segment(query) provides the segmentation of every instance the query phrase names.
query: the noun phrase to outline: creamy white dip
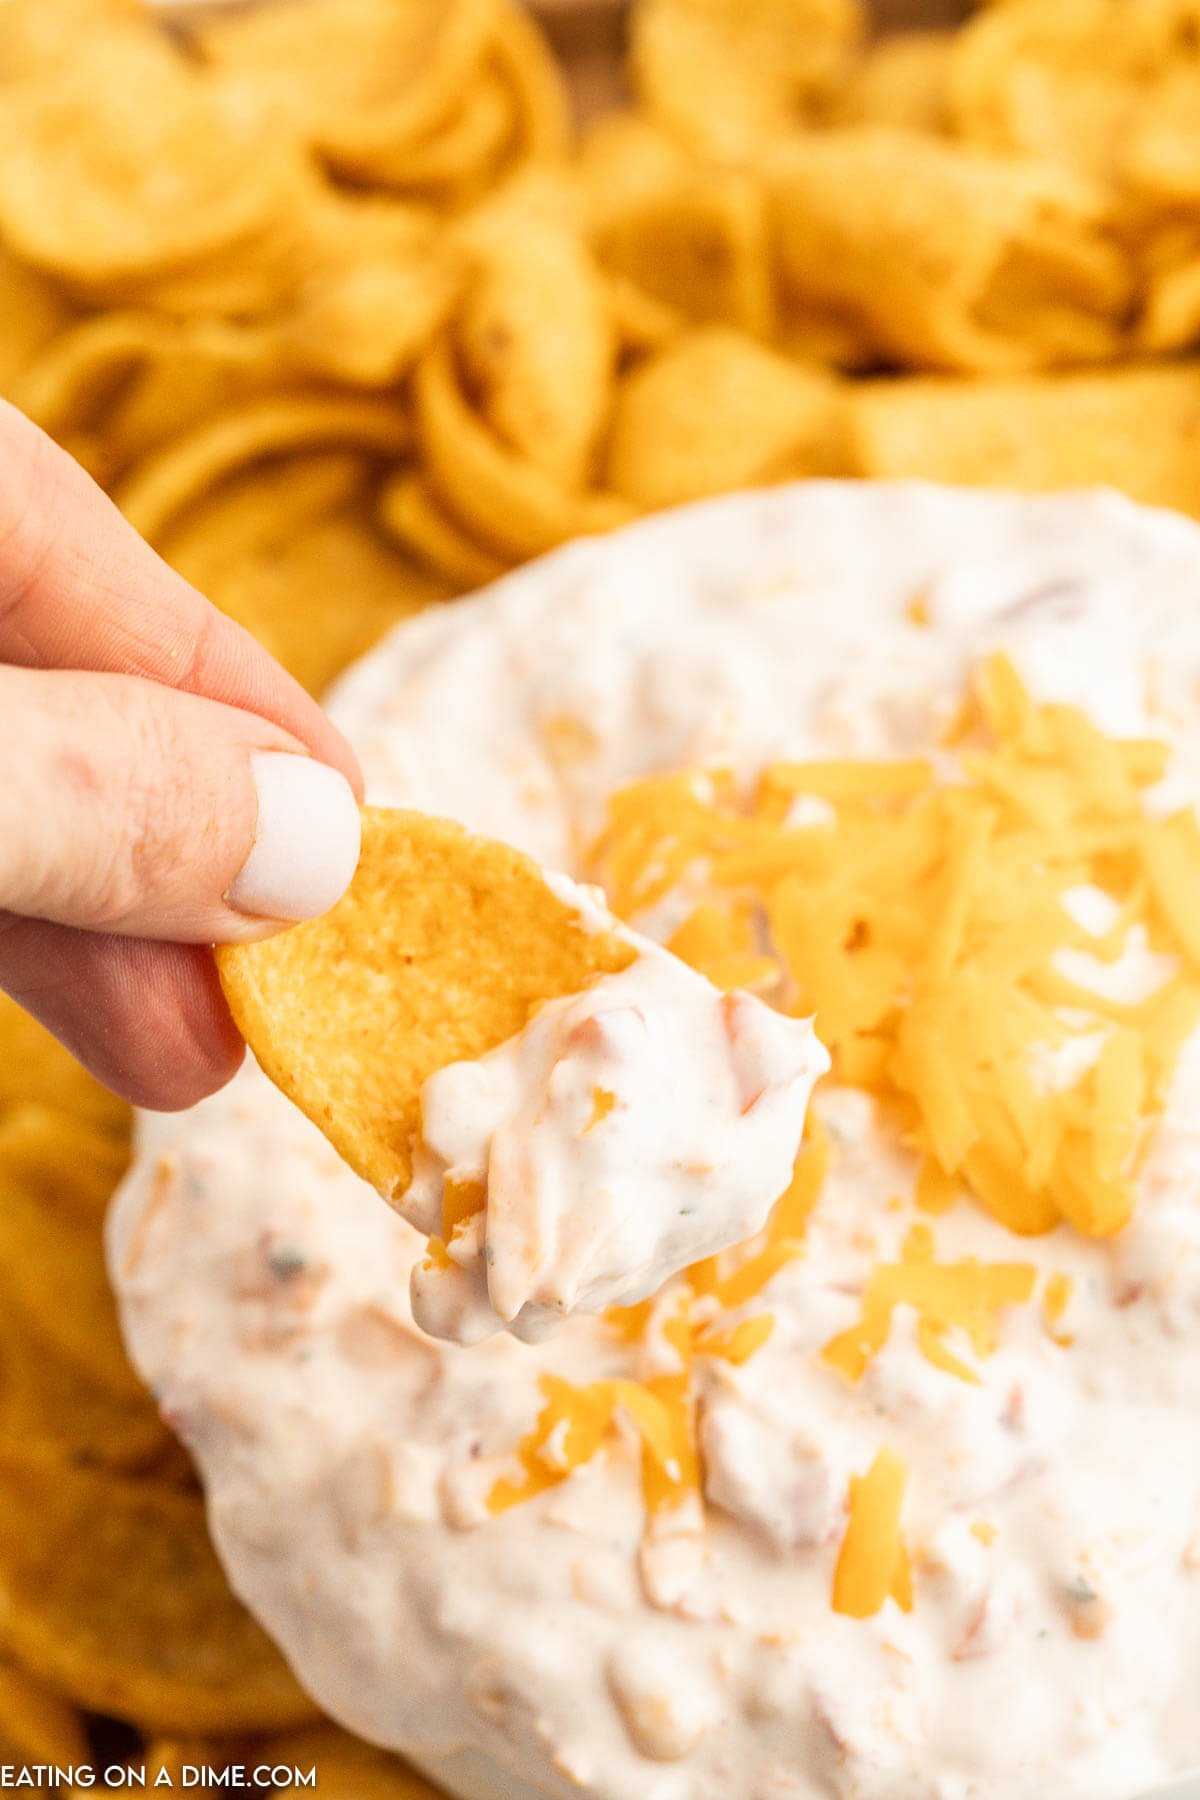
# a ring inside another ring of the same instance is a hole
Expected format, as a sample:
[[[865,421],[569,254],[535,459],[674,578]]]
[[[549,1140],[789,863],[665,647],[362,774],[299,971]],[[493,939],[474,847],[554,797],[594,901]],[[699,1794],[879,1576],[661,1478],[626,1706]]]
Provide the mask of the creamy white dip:
[[[134,1358],[201,1467],[216,1542],[232,1578],[321,1703],[354,1730],[413,1755],[468,1797],[700,1800],[1124,1800],[1200,1760],[1200,1046],[1190,1046],[1143,1172],[1135,1221],[1115,1239],[1088,1242],[1066,1228],[1021,1241],[971,1204],[933,1221],[940,1258],[1020,1259],[1072,1281],[1071,1305],[1053,1333],[1033,1304],[1002,1313],[997,1345],[968,1384],[930,1365],[904,1308],[857,1386],[821,1362],[820,1348],[857,1318],[864,1285],[912,1227],[913,1159],[865,1094],[820,1085],[813,1100],[834,1152],[804,1249],[763,1290],[775,1329],[750,1361],[696,1360],[706,1513],[647,1528],[632,1436],[546,1492],[493,1517],[486,1498],[542,1406],[538,1376],[648,1378],[664,1370],[664,1350],[579,1313],[542,1345],[501,1333],[470,1349],[435,1342],[413,1325],[407,1294],[425,1240],[349,1174],[319,1134],[252,1068],[188,1116],[142,1120],[140,1154],[110,1216],[109,1251]],[[714,761],[748,774],[776,756],[919,754],[935,741],[981,656],[1004,645],[1035,695],[1080,703],[1109,731],[1168,738],[1178,795],[1200,794],[1200,532],[1105,496],[1040,499],[820,484],[718,502],[560,553],[471,601],[403,627],[342,682],[332,710],[360,748],[373,801],[428,807],[515,842],[551,867],[575,867],[615,786],[651,769]],[[902,1526],[914,1560],[914,1606],[857,1621],[831,1611],[831,1583],[852,1474],[862,1474],[885,1439],[909,1467]]]
[[[624,931],[635,957],[624,970],[595,979],[582,992],[544,1004],[520,1033],[479,1060],[448,1065],[424,1083],[413,1183],[395,1205],[427,1237],[442,1234],[448,1189],[478,1188],[481,1206],[447,1240],[445,1257],[419,1262],[410,1280],[413,1317],[432,1336],[475,1344],[504,1326],[528,1342],[544,1337],[570,1313],[639,1302],[688,1265],[757,1233],[791,1176],[813,1083],[830,1065],[808,1022],[787,1017],[747,993],[726,993],[652,942]],[[621,929],[577,884],[551,875],[551,884],[590,929]]]

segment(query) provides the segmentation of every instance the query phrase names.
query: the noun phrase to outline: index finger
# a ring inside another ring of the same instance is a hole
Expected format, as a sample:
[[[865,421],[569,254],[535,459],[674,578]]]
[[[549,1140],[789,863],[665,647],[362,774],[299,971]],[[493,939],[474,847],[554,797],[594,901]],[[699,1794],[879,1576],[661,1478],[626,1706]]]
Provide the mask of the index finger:
[[[354,752],[317,704],[244,629],[225,617],[175,572],[133,530],[86,472],[44,433],[9,404],[0,399],[0,660],[35,668],[71,669],[135,675],[258,714],[288,731],[320,758],[343,772],[361,799],[362,777]]]

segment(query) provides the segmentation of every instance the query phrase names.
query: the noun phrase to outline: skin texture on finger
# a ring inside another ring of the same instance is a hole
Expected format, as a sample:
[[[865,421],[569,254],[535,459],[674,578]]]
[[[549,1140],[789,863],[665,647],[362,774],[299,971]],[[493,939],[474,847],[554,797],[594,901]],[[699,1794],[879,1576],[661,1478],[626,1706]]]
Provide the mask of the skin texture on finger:
[[[0,661],[41,669],[60,668],[134,675],[260,715],[298,739],[312,754],[343,771],[361,801],[362,780],[356,756],[322,710],[249,634],[219,612],[169,567],[133,530],[86,472],[45,434],[9,404],[0,399]]]
[[[211,954],[202,947],[107,936],[37,920],[0,915],[0,987],[43,1023],[107,1087],[135,1105],[167,1111],[184,1109],[220,1088],[239,1068],[245,1048],[224,1003]]]
[[[349,881],[357,858],[358,806],[343,776],[306,754],[297,739],[258,716],[134,677],[0,667],[0,909],[100,932],[190,943],[245,941],[279,928],[279,920],[311,916],[331,906]],[[281,812],[274,784],[262,779],[261,763],[290,772]],[[299,904],[288,907],[289,886]]]

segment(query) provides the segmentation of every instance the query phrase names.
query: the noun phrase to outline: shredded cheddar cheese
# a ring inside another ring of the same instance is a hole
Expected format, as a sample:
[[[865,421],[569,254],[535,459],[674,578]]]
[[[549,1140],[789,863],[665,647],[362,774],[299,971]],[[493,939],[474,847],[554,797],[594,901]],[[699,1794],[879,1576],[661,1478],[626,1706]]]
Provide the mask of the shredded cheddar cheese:
[[[545,1403],[531,1432],[516,1446],[515,1454],[522,1471],[520,1480],[498,1479],[489,1496],[489,1508],[496,1515],[559,1484],[575,1469],[592,1461],[610,1438],[620,1413],[641,1439],[643,1493],[648,1512],[655,1513],[678,1505],[689,1495],[699,1492],[699,1468],[686,1374],[665,1376],[643,1383],[616,1378],[578,1386],[546,1373],[539,1381]]]
[[[833,1610],[860,1620],[878,1613],[890,1596],[903,1611],[912,1610],[912,1580],[910,1559],[900,1531],[900,1515],[907,1475],[906,1465],[896,1452],[886,1445],[879,1450],[865,1476],[851,1476],[849,1518],[835,1567],[832,1600]]]
[[[737,988],[753,991],[772,988],[779,979],[781,972],[775,958],[756,952],[753,913],[748,904],[720,905],[706,900],[697,907],[667,941],[667,948],[707,977],[715,986],[725,991]]]
[[[687,1272],[676,1294],[674,1307],[662,1324],[662,1336],[678,1357],[679,1372],[645,1381],[611,1380],[578,1386],[548,1375],[540,1383],[545,1404],[533,1429],[515,1448],[523,1472],[520,1481],[498,1480],[489,1497],[490,1510],[498,1513],[553,1486],[602,1451],[620,1412],[641,1436],[643,1493],[649,1513],[681,1503],[687,1496],[700,1494],[699,1457],[694,1428],[691,1372],[697,1357],[715,1358],[740,1367],[770,1338],[775,1319],[766,1311],[730,1322],[726,1315],[756,1297],[771,1275],[802,1252],[805,1223],[817,1199],[828,1164],[828,1142],[818,1126],[798,1158],[792,1182],[777,1203],[756,1247],[740,1257],[707,1259]],[[656,1307],[653,1299],[627,1307],[610,1308],[605,1318],[621,1338],[633,1344],[642,1339]],[[543,1454],[551,1440],[557,1447],[552,1465]]]
[[[583,1135],[587,1135],[608,1117],[616,1103],[616,1096],[610,1091],[598,1086],[593,1089],[592,1098],[592,1111],[587,1124],[583,1130]]]
[[[727,956],[775,959],[789,1010],[814,1013],[838,1079],[887,1101],[922,1160],[917,1205],[931,1213],[943,1212],[964,1190],[1012,1231],[1039,1234],[1065,1219],[1087,1235],[1113,1235],[1131,1216],[1136,1157],[1147,1120],[1161,1107],[1181,1044],[1200,1020],[1200,829],[1191,811],[1155,819],[1144,806],[1144,792],[1165,774],[1167,751],[1159,743],[1106,738],[1078,708],[1033,703],[1009,662],[996,655],[981,673],[936,764],[930,760],[796,762],[769,766],[748,798],[723,771],[650,777],[616,795],[596,859],[616,910],[632,916],[677,889],[697,897],[675,947],[713,969]],[[1137,1004],[1108,999],[1063,970],[1063,952],[1085,953],[1103,964],[1120,957],[1134,930],[1175,961],[1175,973]],[[1097,1042],[1091,1062],[1065,1090],[1039,1078],[1039,1064],[1091,1035]],[[1076,889],[1097,889],[1116,909],[1110,931],[1091,933],[1073,915],[1069,897]]]
[[[1074,1339],[1058,1329],[1071,1300],[1073,1287],[1070,1277],[1060,1273],[1051,1275],[1046,1284],[1043,1295],[1043,1312],[1047,1327],[1056,1342],[1068,1347]]]
[[[932,1233],[926,1224],[916,1224],[907,1235],[898,1264],[878,1264],[864,1293],[860,1321],[825,1344],[822,1359],[852,1381],[859,1380],[873,1355],[887,1342],[897,1305],[911,1306],[917,1314],[917,1342],[924,1356],[936,1366],[965,1381],[978,1384],[979,1375],[944,1345],[951,1329],[965,1334],[977,1356],[987,1356],[996,1346],[995,1316],[1001,1307],[1030,1300],[1037,1274],[1029,1263],[982,1264],[973,1258],[954,1263],[936,1263]]]
[[[712,1296],[724,1310],[733,1310],[755,1299],[773,1276],[803,1252],[803,1241],[808,1219],[816,1205],[829,1167],[830,1144],[817,1118],[810,1116],[805,1145],[795,1164],[792,1181],[776,1203],[763,1234],[746,1249],[712,1257],[692,1266],[683,1277],[695,1294]]]
[[[448,1177],[444,1185],[443,1214],[443,1228],[441,1236],[433,1235],[427,1241],[425,1267],[449,1270],[456,1266],[448,1251],[448,1246],[470,1220],[483,1210],[486,1199],[484,1185],[477,1180]]]

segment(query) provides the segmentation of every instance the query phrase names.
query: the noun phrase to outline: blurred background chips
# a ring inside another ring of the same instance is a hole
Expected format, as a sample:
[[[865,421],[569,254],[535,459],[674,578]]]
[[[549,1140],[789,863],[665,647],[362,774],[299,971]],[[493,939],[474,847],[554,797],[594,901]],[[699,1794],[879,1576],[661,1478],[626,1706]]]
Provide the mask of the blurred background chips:
[[[543,25],[515,0],[266,0],[260,5],[144,8],[137,0],[0,0],[0,389],[70,448],[178,569],[263,641],[315,693],[402,617],[493,579],[525,558],[652,509],[748,485],[813,476],[910,477],[1035,489],[1099,482],[1200,517],[1200,0],[998,0],[973,12],[951,0],[716,0],[542,0]],[[0,1001],[0,1761],[78,1762],[90,1753],[155,1769],[246,1759],[317,1762],[338,1800],[413,1800],[431,1790],[400,1764],[322,1723],[220,1576],[187,1459],[125,1363],[99,1245],[104,1205],[129,1156],[129,1116],[11,1003]],[[567,53],[569,84],[542,25]]]

